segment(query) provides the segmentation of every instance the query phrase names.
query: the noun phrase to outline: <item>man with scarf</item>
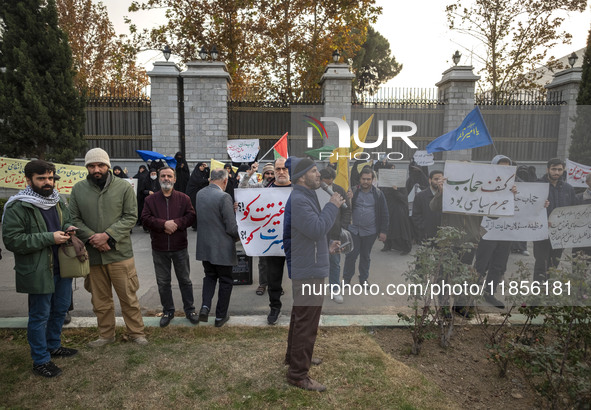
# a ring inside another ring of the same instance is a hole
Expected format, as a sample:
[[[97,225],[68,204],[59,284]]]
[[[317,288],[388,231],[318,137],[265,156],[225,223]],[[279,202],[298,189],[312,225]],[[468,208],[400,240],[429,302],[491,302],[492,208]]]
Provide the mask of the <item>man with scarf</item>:
[[[27,338],[30,346],[34,373],[46,377],[54,377],[61,374],[62,370],[50,360],[53,358],[74,356],[78,350],[62,347],[60,339],[65,316],[71,301],[72,278],[61,278],[58,257],[58,246],[68,241],[77,228],[71,225],[70,213],[65,203],[54,188],[55,168],[53,164],[40,160],[35,160],[26,164],[24,169],[27,187],[9,199],[4,208],[3,221],[3,240],[7,249],[15,253],[16,290],[20,293],[28,293],[29,317],[27,328]]]

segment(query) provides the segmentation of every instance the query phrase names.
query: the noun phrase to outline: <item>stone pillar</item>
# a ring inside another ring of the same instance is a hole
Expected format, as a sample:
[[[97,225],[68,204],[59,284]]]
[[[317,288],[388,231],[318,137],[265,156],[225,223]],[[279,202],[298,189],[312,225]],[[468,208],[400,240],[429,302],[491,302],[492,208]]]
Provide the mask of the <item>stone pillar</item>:
[[[172,62],[161,62],[155,62],[153,70],[147,73],[149,75],[151,84],[151,114],[152,136],[152,150],[167,155],[174,156],[176,152],[181,151],[181,145],[179,127],[178,92],[178,82],[180,70],[178,66]]]
[[[444,100],[444,115],[442,135],[459,127],[462,122],[468,113],[474,109],[475,105],[475,83],[481,78],[474,74],[472,66],[454,66],[447,70],[442,75],[442,80],[435,84],[437,85],[440,98]],[[443,152],[442,160],[471,160],[471,149],[465,150]]]
[[[351,120],[351,103],[352,81],[356,76],[351,72],[348,64],[340,63],[328,64],[322,77],[320,83],[322,86],[322,95],[324,102],[324,117],[336,117],[341,118],[345,115],[347,123],[350,125],[351,133],[353,129],[353,124]],[[338,127],[334,124],[330,122],[324,123],[328,136],[328,143],[325,139],[325,145],[338,146]]]
[[[225,64],[221,62],[194,61],[187,63],[187,71],[181,73],[184,85],[185,141],[187,161],[205,160],[214,159],[223,160],[227,159],[228,117],[227,109],[228,85],[231,80]]]
[[[582,67],[576,67],[561,71],[555,74],[551,83],[546,86],[550,99],[556,98],[567,103],[561,106],[558,140],[557,151],[557,157],[563,160],[568,157],[569,148],[571,143],[571,135],[575,124],[574,120],[576,113],[576,101],[580,85],[582,81]]]

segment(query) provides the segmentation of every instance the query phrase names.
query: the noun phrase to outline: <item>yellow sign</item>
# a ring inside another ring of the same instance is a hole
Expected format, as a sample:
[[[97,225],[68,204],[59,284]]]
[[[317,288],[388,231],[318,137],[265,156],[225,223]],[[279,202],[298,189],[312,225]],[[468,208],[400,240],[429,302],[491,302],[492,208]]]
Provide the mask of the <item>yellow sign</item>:
[[[22,160],[0,157],[0,187],[9,188],[24,189],[27,185],[24,172],[24,167],[30,160]],[[60,180],[55,182],[55,188],[62,194],[70,194],[73,186],[81,180],[85,179],[88,173],[86,168],[82,166],[67,165],[61,164],[54,164],[56,168],[56,175],[60,176]]]

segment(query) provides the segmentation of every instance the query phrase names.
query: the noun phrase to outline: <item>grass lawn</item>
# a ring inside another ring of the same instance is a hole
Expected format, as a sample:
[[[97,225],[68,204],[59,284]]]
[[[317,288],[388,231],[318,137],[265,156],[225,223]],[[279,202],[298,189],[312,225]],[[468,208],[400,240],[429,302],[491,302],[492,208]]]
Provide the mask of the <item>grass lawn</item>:
[[[25,330],[0,329],[0,408],[124,408],[128,409],[171,408],[341,408],[438,409],[459,407],[445,396],[437,386],[429,382],[417,371],[395,360],[385,353],[365,330],[357,327],[320,329],[314,356],[323,358],[324,363],[311,369],[311,376],[328,387],[325,393],[308,392],[289,386],[285,380],[286,367],[283,363],[288,329],[271,327],[257,328],[227,327],[223,328],[170,326],[164,329],[147,327],[148,346],[143,347],[124,341],[123,329],[117,328],[117,343],[95,350],[88,349],[85,344],[98,336],[96,328],[65,330],[62,339],[64,346],[81,349],[76,357],[53,360],[63,370],[63,374],[55,379],[47,379],[34,375]]]

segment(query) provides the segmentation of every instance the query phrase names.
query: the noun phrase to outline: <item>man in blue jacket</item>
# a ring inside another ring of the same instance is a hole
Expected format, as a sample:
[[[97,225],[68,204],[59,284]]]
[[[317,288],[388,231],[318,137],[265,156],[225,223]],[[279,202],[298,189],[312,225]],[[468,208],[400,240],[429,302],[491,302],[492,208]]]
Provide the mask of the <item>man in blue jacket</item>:
[[[355,273],[355,265],[358,257],[360,257],[359,268],[359,281],[362,285],[368,281],[370,264],[370,253],[376,238],[383,243],[387,238],[386,233],[389,227],[389,215],[385,197],[381,190],[373,186],[374,172],[370,167],[363,167],[360,176],[360,184],[354,192],[352,200],[352,223],[349,228],[353,239],[353,250],[346,255],[343,273],[344,282],[349,285]]]
[[[286,205],[283,238],[289,275],[292,281],[293,302],[285,361],[289,366],[287,373],[287,382],[299,388],[315,391],[325,391],[326,387],[310,378],[308,374],[311,363],[324,296],[323,292],[325,280],[329,273],[329,240],[327,236],[335,221],[338,209],[345,201],[339,194],[334,194],[322,210],[315,192],[320,186],[320,173],[312,160],[290,157],[286,163],[292,179],[293,190]],[[337,252],[339,242],[335,241],[330,244],[330,252]]]

